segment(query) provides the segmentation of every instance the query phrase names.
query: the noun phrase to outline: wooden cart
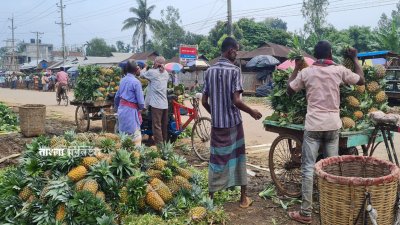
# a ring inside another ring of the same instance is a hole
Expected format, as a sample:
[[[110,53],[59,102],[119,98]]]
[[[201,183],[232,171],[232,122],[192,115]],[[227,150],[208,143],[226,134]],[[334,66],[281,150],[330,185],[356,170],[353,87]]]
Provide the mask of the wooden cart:
[[[281,127],[278,122],[265,120],[263,123],[265,130],[271,132],[280,134],[271,145],[269,153],[268,160],[271,177],[277,188],[282,194],[292,197],[299,197],[301,194],[301,157],[304,127],[303,125],[299,125],[289,124]],[[374,132],[374,127],[362,131],[342,132],[339,135],[339,155],[352,154],[358,155],[358,151],[357,147],[361,147],[363,155],[367,156],[369,151],[372,153],[383,140],[381,133]],[[323,157],[321,154],[317,160]]]
[[[87,102],[75,101],[75,100],[70,102],[70,104],[76,106],[75,115],[75,120],[78,132],[86,132],[89,130],[90,126],[90,121],[101,120],[103,119],[103,111],[107,109],[110,109],[113,104],[111,101],[101,101]]]

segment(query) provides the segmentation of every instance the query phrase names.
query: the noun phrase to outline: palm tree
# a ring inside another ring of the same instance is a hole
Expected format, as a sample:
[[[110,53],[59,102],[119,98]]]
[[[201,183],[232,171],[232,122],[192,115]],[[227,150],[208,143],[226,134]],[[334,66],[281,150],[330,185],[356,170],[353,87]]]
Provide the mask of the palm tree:
[[[151,18],[150,15],[153,11],[155,9],[155,5],[150,5],[152,6],[147,7],[147,0],[136,0],[138,4],[138,8],[132,7],[128,10],[133,13],[135,16],[127,19],[123,22],[124,26],[123,25],[122,30],[130,29],[131,28],[135,28],[135,30],[132,37],[133,41],[133,45],[134,43],[134,39],[138,41],[141,36],[142,40],[143,48],[143,52],[147,51],[146,50],[147,28],[148,28],[152,31],[154,31],[157,27],[157,20]]]

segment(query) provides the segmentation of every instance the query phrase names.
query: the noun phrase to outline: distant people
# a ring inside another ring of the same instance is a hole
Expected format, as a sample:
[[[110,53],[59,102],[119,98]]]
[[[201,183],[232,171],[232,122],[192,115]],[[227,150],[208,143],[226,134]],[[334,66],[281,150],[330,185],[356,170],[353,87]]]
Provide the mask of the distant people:
[[[0,74],[0,87],[4,87],[5,83],[5,76],[1,76]]]
[[[50,89],[53,93],[55,90],[55,88],[56,78],[54,74],[51,74],[49,80],[50,80],[49,91]]]
[[[42,76],[42,80],[43,90],[45,93],[48,89],[48,78],[46,74],[44,74]]]
[[[15,71],[12,75],[11,82],[12,80],[12,84],[11,89],[16,89],[17,85],[17,81],[18,79],[16,73],[15,75]]]
[[[67,91],[68,83],[68,74],[64,71],[64,67],[60,67],[60,71],[56,74],[57,84],[56,82],[57,89],[56,93],[57,99],[57,101],[60,101],[61,99],[61,93],[63,86]]]
[[[146,107],[147,105],[151,106],[152,124],[152,129],[154,137],[155,144],[157,145],[168,141],[168,109],[167,88],[168,84],[169,76],[168,72],[164,69],[165,58],[161,56],[155,57],[153,68],[147,71],[142,73],[141,76],[150,81],[149,82],[145,103]]]
[[[26,75],[25,80],[26,89],[29,89],[30,80],[30,76],[28,75]]]

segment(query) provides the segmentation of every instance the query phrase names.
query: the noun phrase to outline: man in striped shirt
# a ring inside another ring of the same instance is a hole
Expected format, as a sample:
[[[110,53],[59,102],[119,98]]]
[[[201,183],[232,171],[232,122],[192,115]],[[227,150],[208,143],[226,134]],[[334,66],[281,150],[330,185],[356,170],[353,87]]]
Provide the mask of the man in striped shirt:
[[[206,110],[211,114],[212,120],[209,172],[209,189],[210,197],[213,198],[213,194],[217,191],[235,186],[241,186],[241,190],[240,207],[245,208],[251,206],[252,200],[246,196],[247,177],[244,134],[240,110],[250,114],[256,121],[262,117],[261,113],[254,109],[252,109],[242,102],[241,95],[243,91],[242,76],[240,68],[234,65],[239,45],[235,39],[228,37],[223,42],[221,48],[222,56],[218,62],[206,71],[203,92],[202,103]]]

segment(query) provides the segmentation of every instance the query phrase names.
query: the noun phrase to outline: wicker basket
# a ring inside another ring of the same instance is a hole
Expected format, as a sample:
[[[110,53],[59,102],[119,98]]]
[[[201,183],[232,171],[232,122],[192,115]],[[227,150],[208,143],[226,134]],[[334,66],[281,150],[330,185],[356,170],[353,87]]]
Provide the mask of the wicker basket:
[[[329,158],[321,161],[316,164],[315,169],[318,179],[318,187],[320,195],[320,207],[321,223],[325,225],[354,225],[364,201],[366,192],[370,193],[372,206],[377,210],[378,216],[377,224],[382,225],[393,225],[398,183],[400,172],[399,168],[395,165],[389,162],[370,157],[348,155],[346,156]],[[356,224],[363,225],[363,219],[361,215]]]
[[[19,107],[19,111],[20,123],[21,133],[26,137],[33,137],[45,134],[45,126],[46,110],[46,106],[44,105],[29,104]]]

